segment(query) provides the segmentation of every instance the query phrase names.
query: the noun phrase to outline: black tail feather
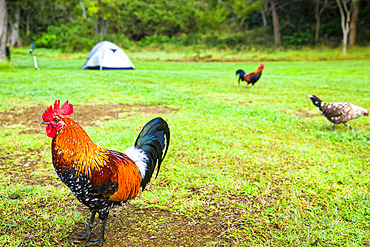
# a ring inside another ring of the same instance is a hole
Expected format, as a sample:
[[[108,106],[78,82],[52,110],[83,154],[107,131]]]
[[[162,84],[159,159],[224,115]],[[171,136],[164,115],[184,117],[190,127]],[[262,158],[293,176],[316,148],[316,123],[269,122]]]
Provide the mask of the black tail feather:
[[[236,73],[236,75],[239,75],[238,82],[240,85],[240,81],[244,81],[244,77],[245,73],[244,71],[240,69],[241,70],[237,70]]]
[[[321,104],[322,100],[317,97],[318,96],[312,95],[307,96],[312,100],[312,102],[315,106],[320,108],[321,110]]]
[[[160,169],[161,164],[165,157],[166,156],[170,141],[170,131],[168,125],[162,118],[158,117],[150,121],[144,126],[136,140],[135,147],[143,150],[148,158],[147,170],[141,184],[143,190],[148,182],[149,183],[151,178],[153,174],[157,163],[158,165],[156,177],[157,177]]]

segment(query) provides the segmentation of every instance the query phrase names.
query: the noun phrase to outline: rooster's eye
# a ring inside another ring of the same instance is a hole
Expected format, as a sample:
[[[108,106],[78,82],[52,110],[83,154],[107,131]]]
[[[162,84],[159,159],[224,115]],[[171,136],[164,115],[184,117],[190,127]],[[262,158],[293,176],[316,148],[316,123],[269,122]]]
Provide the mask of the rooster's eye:
[[[54,122],[58,122],[60,120],[58,118],[54,118],[53,120]]]

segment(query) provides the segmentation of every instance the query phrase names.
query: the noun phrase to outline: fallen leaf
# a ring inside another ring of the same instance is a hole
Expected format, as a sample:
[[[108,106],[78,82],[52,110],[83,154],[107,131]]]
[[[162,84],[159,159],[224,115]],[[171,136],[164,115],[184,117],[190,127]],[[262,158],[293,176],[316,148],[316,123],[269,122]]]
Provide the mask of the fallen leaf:
[[[150,202],[152,204],[157,203],[159,200],[158,196],[157,198],[153,198]]]

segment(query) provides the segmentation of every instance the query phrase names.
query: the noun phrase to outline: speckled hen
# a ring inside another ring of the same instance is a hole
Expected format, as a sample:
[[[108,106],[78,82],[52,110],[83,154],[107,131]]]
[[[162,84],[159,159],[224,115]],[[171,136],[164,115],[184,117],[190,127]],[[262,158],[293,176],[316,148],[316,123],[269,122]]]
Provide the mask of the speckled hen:
[[[95,144],[79,124],[65,116],[73,113],[73,106],[66,101],[61,107],[58,99],[54,104],[54,109],[50,106],[43,115],[42,125],[46,126],[47,137],[53,138],[51,148],[53,165],[58,176],[69,188],[75,197],[90,209],[91,215],[85,234],[80,234],[79,240],[85,240],[84,246],[103,245],[105,226],[111,208],[136,197],[140,191],[140,188],[144,189],[154,173],[155,168],[158,164],[158,173],[162,162],[167,152],[170,140],[170,132],[167,123],[161,118],[152,119],[143,128],[136,140],[134,146],[130,147],[123,153],[100,147]],[[96,213],[102,221],[101,231],[98,239],[92,240],[90,238]]]
[[[354,119],[358,118],[362,116],[369,116],[369,110],[363,108],[352,104],[347,102],[326,103],[314,95],[307,96],[312,100],[313,104],[318,107],[318,108],[327,119],[334,124],[333,127],[333,131],[335,128],[335,126],[342,123],[347,126],[353,130],[353,129],[347,122]]]

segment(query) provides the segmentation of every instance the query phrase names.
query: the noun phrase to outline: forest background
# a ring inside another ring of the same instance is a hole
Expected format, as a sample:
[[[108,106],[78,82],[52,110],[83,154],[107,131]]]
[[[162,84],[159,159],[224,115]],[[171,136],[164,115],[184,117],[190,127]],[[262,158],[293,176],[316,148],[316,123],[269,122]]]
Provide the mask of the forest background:
[[[37,1],[24,0],[0,0],[0,59],[5,57],[5,43],[12,47],[28,46],[32,38],[37,48],[51,48],[66,52],[87,52],[97,43],[103,40],[108,40],[115,43],[125,49],[138,49],[145,47],[163,49],[188,46],[205,49],[209,48],[241,50],[288,49],[298,49],[309,46],[333,48],[342,47],[343,53],[347,53],[347,47],[369,45],[370,35],[370,1],[360,0],[179,0],[175,1],[159,0],[44,0]]]

